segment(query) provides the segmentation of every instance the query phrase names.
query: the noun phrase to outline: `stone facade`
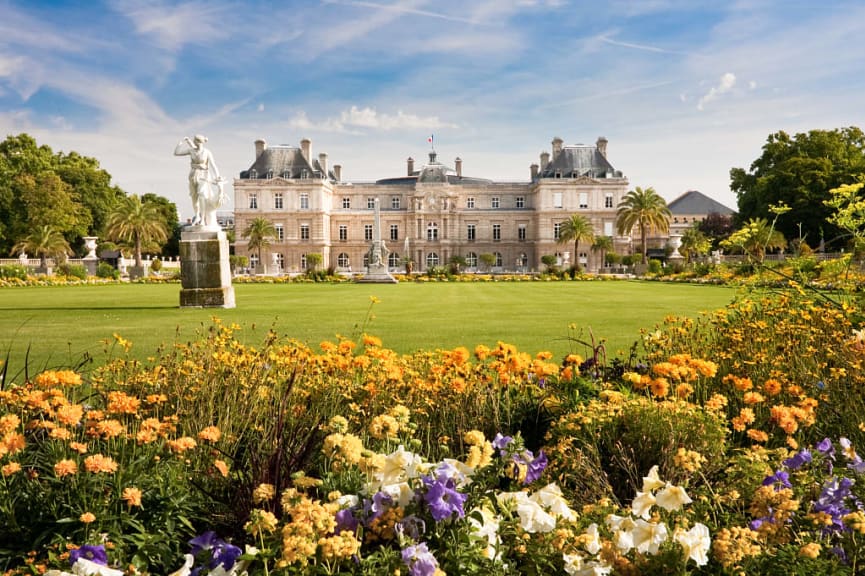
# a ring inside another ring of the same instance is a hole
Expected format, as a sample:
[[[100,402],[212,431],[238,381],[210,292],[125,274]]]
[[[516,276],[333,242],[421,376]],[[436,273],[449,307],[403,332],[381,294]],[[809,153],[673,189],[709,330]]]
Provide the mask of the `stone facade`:
[[[595,145],[565,146],[560,138],[552,140],[552,153],[542,152],[539,164],[532,164],[526,182],[502,182],[463,176],[463,161],[457,157],[452,168],[440,163],[434,150],[426,163],[415,170],[415,160],[408,158],[405,175],[371,182],[343,181],[341,165],[329,165],[326,153],[313,158],[310,140],[303,140],[300,147],[284,146],[268,147],[261,139],[255,143],[256,161],[234,181],[236,253],[249,256],[254,266],[258,256],[248,250],[242,232],[254,218],[264,218],[276,225],[277,237],[261,254],[268,273],[301,272],[306,268],[306,253],[322,253],[324,266],[343,272],[364,272],[372,235],[375,199],[380,203],[382,237],[389,251],[388,269],[402,272],[406,259],[412,259],[415,271],[424,271],[433,266],[445,266],[454,255],[466,258],[469,270],[487,270],[480,254],[494,254],[493,272],[542,270],[541,256],[557,253],[563,265],[577,261],[590,271],[601,268],[600,254],[580,245],[580,255],[572,255],[573,243],[557,244],[558,225],[575,213],[588,217],[597,235],[613,236],[617,253],[628,253],[631,238],[615,235],[616,207],[628,190],[628,180],[607,161],[607,139],[600,138]]]

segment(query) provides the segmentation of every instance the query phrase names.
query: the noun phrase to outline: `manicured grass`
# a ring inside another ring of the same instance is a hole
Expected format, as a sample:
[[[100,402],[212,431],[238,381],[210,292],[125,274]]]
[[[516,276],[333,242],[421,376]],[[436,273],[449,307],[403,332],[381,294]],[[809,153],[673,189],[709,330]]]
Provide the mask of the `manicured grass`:
[[[242,326],[241,338],[251,344],[260,344],[269,328],[315,346],[324,339],[335,340],[337,333],[356,340],[363,331],[381,337],[385,346],[400,352],[482,344],[493,345],[500,339],[532,354],[547,349],[559,357],[572,351],[586,355],[586,349],[568,338],[577,334],[568,327],[573,323],[587,340],[590,328],[596,338],[606,338],[609,357],[638,340],[640,328],[651,328],[669,314],[691,316],[724,306],[734,298],[735,290],[726,287],[638,282],[600,282],[453,283],[403,283],[395,285],[325,284],[236,284],[237,309],[179,309],[179,285],[128,285],[8,288],[0,290],[0,354],[10,353],[9,376],[16,376],[24,365],[29,346],[29,369],[75,365],[86,353],[101,363],[114,332],[133,342],[132,354],[142,359],[153,354],[161,343],[191,341],[211,324],[213,316]],[[370,309],[372,295],[381,300]]]

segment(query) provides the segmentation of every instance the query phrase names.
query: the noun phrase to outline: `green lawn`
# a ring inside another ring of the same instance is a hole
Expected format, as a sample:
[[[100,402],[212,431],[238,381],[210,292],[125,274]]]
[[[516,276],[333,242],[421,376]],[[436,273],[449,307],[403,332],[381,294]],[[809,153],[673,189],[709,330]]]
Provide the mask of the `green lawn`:
[[[726,287],[617,281],[605,282],[447,283],[404,283],[393,285],[333,284],[235,285],[237,309],[179,309],[179,285],[127,285],[8,288],[0,290],[0,350],[10,352],[10,377],[23,367],[28,348],[30,370],[74,364],[87,353],[100,362],[106,358],[102,341],[117,333],[134,343],[132,353],[142,358],[154,353],[160,343],[195,340],[196,334],[210,325],[212,316],[243,326],[242,339],[253,344],[261,342],[268,328],[314,345],[339,334],[355,339],[363,331],[382,337],[384,345],[400,352],[482,344],[492,345],[500,339],[531,353],[548,349],[558,357],[570,351],[585,353],[584,348],[568,340],[570,323],[607,340],[608,354],[628,348],[639,336],[639,328],[650,328],[669,314],[696,316],[699,312],[722,307],[735,297],[734,290]],[[367,320],[372,295],[379,299]]]

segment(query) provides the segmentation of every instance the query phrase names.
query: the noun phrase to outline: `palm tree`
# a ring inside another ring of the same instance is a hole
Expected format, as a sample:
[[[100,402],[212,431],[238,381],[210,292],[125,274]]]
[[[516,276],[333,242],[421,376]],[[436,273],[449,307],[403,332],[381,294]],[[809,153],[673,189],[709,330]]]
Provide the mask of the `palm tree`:
[[[585,217],[579,214],[573,214],[570,218],[561,223],[559,237],[557,241],[558,244],[563,244],[574,241],[574,265],[579,266],[579,253],[578,248],[581,241],[592,242],[594,239],[594,232],[590,221]]]
[[[711,247],[711,241],[700,229],[698,222],[683,232],[679,249],[680,253],[685,254],[686,262],[690,263],[692,258],[707,253]]]
[[[258,265],[260,266],[262,261],[261,256],[262,249],[270,246],[270,240],[276,237],[276,229],[273,223],[262,217],[257,217],[251,221],[242,233],[242,236],[248,240],[247,245],[247,250],[256,250],[258,257]]]
[[[125,242],[132,246],[135,260],[135,267],[139,269],[143,268],[142,259],[142,247],[158,246],[167,241],[168,233],[164,217],[158,205],[150,202],[143,202],[139,196],[131,195],[120,200],[108,217],[106,225],[106,234],[109,239],[115,241]]]
[[[614,246],[613,239],[611,236],[599,236],[595,237],[591,247],[592,251],[601,253],[601,267],[602,269],[606,262],[606,254],[612,250]]]
[[[629,235],[635,226],[639,225],[641,238],[642,264],[647,264],[647,236],[650,231],[665,233],[669,230],[669,221],[671,217],[671,213],[664,199],[651,187],[644,189],[636,186],[635,190],[629,191],[618,205],[617,210],[617,230],[620,235]]]
[[[70,246],[62,234],[49,225],[45,225],[38,228],[22,239],[13,247],[12,254],[21,253],[30,253],[40,258],[40,269],[47,272],[47,259],[50,257],[56,260],[63,261],[67,255],[71,253]]]

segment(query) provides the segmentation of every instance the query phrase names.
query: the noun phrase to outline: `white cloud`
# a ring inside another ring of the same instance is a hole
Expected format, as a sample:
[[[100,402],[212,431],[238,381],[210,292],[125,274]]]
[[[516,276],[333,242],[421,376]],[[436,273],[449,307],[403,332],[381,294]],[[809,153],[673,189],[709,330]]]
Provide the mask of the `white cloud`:
[[[736,82],[735,74],[728,72],[722,75],[717,86],[713,86],[705,95],[701,97],[696,108],[702,111],[705,105],[715,99],[719,96],[730,91],[734,86]]]
[[[257,111],[259,112],[263,112],[265,110],[265,106],[263,103],[259,103],[257,107]]]
[[[375,108],[369,107],[360,108],[354,105],[348,109],[343,110],[338,118],[330,118],[318,123],[312,121],[304,111],[299,112],[288,122],[291,128],[299,130],[361,134],[365,131],[386,132],[404,130],[431,130],[445,128],[458,128],[458,125],[445,122],[436,116],[429,116],[425,117],[398,110],[395,114],[379,113]]]
[[[177,51],[186,44],[207,44],[225,35],[225,8],[214,2],[189,2],[182,4],[171,4],[156,0],[144,2],[136,0],[118,0],[113,3],[114,8],[130,20],[139,34],[153,38],[156,44],[171,51]]]

